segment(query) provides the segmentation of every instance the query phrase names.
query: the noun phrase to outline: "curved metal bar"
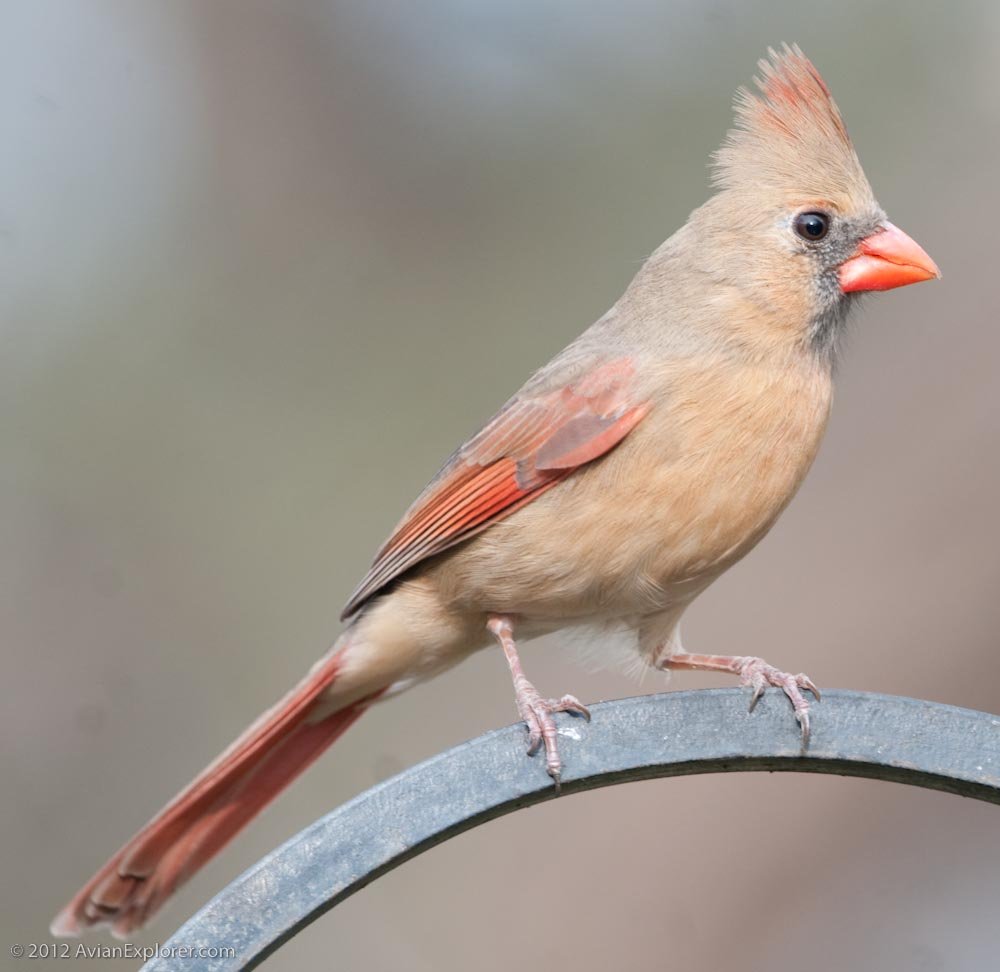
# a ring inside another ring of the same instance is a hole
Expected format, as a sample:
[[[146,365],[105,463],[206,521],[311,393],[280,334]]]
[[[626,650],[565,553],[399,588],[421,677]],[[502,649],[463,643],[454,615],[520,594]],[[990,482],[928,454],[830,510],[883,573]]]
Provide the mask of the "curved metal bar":
[[[668,693],[594,704],[591,724],[564,714],[558,718],[564,769],[562,795],[639,779],[732,771],[803,771],[867,777],[942,790],[1000,804],[1000,717],[922,700],[833,690],[814,709],[812,740],[803,755],[798,729],[783,695],[769,691],[753,714],[747,712],[747,690],[721,689]],[[315,822],[238,877],[177,931],[142,971],[229,972],[252,968],[302,928],[364,886],[409,859],[458,834],[494,818],[557,796],[540,759],[526,759],[524,725],[515,725],[483,735],[432,758],[376,786]],[[194,958],[198,949],[234,949],[235,957]]]

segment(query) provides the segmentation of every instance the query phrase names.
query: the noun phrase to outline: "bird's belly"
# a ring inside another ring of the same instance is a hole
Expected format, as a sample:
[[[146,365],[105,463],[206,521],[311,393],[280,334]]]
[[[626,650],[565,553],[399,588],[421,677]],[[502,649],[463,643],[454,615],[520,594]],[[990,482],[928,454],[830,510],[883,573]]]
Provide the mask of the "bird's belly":
[[[745,410],[714,417],[709,407],[698,408],[686,423],[662,431],[654,423],[639,429],[608,456],[581,469],[566,481],[443,558],[432,574],[444,600],[467,609],[511,613],[544,627],[592,619],[626,618],[679,610],[763,536],[796,491],[815,455],[829,409],[829,390],[806,400],[794,415],[751,399]]]

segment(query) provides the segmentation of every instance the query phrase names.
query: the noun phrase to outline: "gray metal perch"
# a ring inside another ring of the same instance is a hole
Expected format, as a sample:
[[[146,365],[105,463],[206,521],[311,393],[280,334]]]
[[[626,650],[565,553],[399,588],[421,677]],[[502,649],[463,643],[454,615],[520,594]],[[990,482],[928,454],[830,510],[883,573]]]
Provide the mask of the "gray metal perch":
[[[781,693],[767,692],[754,713],[747,713],[747,690],[722,689],[668,693],[595,704],[591,724],[566,715],[558,717],[564,766],[562,797],[588,789],[651,778],[734,771],[791,771],[828,773],[907,783],[1000,804],[1000,716],[908,698],[833,690],[814,708],[813,733],[807,753],[801,753],[798,728]],[[430,759],[378,785],[321,818],[250,868],[183,925],[141,972],[226,972],[252,968],[313,920],[388,871],[445,840],[499,816],[556,797],[541,760],[524,758],[525,730],[520,724],[488,733]],[[169,948],[235,948],[234,958],[170,958]]]

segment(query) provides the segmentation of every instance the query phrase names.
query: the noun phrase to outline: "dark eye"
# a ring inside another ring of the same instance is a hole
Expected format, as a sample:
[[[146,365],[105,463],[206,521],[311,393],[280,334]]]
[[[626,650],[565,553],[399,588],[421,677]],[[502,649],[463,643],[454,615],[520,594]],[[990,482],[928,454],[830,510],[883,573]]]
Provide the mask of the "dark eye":
[[[813,242],[823,239],[829,231],[830,217],[822,212],[808,212],[799,214],[795,219],[794,228],[798,235],[804,239]]]

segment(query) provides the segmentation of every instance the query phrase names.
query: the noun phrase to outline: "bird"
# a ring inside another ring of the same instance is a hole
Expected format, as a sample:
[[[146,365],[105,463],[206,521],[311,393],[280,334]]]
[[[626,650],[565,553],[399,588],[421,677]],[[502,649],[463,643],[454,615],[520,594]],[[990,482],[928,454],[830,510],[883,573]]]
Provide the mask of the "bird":
[[[929,254],[887,219],[873,193],[828,87],[798,46],[784,44],[759,62],[754,88],[737,90],[733,125],[713,158],[713,194],[646,260],[614,306],[527,381],[480,430],[455,451],[401,519],[346,605],[342,635],[302,679],[112,857],[53,920],[52,933],[66,936],[104,925],[121,938],[146,923],[166,900],[373,705],[450,668],[477,650],[499,646],[508,665],[531,756],[543,751],[546,770],[557,787],[562,773],[554,712],[590,716],[574,695],[546,699],[524,673],[518,647],[527,640],[568,627],[624,628],[639,664],[655,670],[693,669],[732,673],[750,692],[750,707],[772,685],[788,697],[806,747],[815,683],[753,656],[687,653],[677,632],[681,615],[699,593],[761,540],[794,495],[817,454],[830,411],[833,379],[849,314],[860,296],[941,276]]]

